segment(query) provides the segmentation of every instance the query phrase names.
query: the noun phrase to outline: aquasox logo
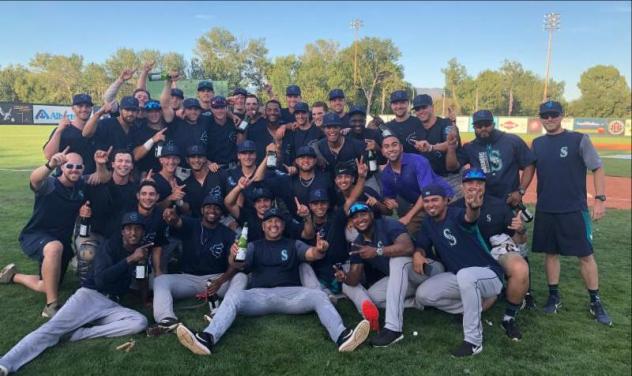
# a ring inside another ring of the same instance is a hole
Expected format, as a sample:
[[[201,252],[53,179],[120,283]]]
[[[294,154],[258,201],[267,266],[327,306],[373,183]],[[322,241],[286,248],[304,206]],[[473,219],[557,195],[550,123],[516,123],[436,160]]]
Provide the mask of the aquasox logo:
[[[222,257],[224,253],[224,245],[221,243],[216,243],[218,244],[214,244],[210,247],[210,251],[213,256],[218,259]]]
[[[444,238],[448,241],[449,245],[453,247],[454,246],[457,244],[457,240],[455,236],[454,236],[449,228],[447,228],[443,230],[443,234]]]
[[[560,157],[563,158],[564,158],[568,156],[568,147],[566,146],[564,146],[560,148]]]

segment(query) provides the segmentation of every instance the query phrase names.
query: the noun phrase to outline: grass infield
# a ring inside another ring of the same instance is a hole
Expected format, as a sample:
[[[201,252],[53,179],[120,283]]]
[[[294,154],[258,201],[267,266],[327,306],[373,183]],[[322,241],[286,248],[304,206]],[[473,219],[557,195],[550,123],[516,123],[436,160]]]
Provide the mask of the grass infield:
[[[603,300],[614,321],[614,327],[608,328],[594,322],[587,312],[588,296],[580,278],[576,259],[563,259],[560,288],[564,305],[559,315],[546,316],[539,310],[518,313],[518,321],[524,337],[518,344],[507,339],[499,323],[505,306],[500,301],[483,318],[492,321],[493,326],[484,325],[484,352],[470,359],[458,360],[450,357],[448,353],[462,341],[462,324],[453,316],[430,309],[422,312],[410,309],[405,312],[405,339],[391,348],[372,349],[365,345],[352,354],[339,354],[314,314],[295,316],[274,315],[261,318],[238,317],[211,357],[197,357],[180,345],[174,335],[148,339],[142,334],[135,336],[136,346],[130,353],[115,351],[116,347],[130,338],[99,339],[73,343],[64,342],[46,352],[21,370],[22,375],[46,375],[50,374],[81,375],[113,374],[146,375],[164,374],[315,375],[327,374],[346,375],[434,374],[445,375],[539,375],[544,374],[629,375],[632,367],[631,338],[632,293],[630,212],[610,210],[604,220],[594,224],[594,241],[600,272],[600,287]],[[28,189],[28,171],[0,171],[0,245],[0,266],[15,261],[23,272],[37,273],[37,264],[22,254],[17,241],[18,234],[30,216],[34,196]],[[0,354],[4,354],[21,338],[45,322],[40,316],[44,301],[43,296],[14,285],[0,287],[1,310],[0,321]],[[42,162],[41,146],[51,127],[0,127],[0,169],[27,169]],[[541,254],[531,254],[533,290],[540,308],[547,294]],[[192,299],[175,305],[179,318],[194,329],[204,328],[202,317],[207,307],[184,310],[177,307],[194,304]],[[343,300],[337,305],[347,326],[353,325],[361,318],[349,301]],[[62,301],[77,288],[77,278],[69,272],[62,287]],[[126,303],[151,318],[151,311],[140,306],[134,297],[129,297]]]

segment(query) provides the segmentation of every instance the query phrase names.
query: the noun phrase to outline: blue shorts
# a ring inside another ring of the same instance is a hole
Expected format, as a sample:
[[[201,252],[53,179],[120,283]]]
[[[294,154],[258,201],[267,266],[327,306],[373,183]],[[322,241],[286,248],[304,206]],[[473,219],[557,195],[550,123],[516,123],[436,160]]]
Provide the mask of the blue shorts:
[[[49,234],[41,232],[33,232],[35,233],[21,234],[19,238],[20,245],[24,253],[31,258],[38,261],[40,268],[40,277],[42,264],[44,258],[43,249],[47,244],[53,241],[60,241],[63,246],[60,277],[60,281],[62,280],[67,269],[69,263],[74,255],[70,242],[64,242]]]
[[[532,246],[533,252],[553,254],[559,254],[565,256],[570,256],[583,257],[593,254],[592,237],[592,226],[590,217],[588,211],[579,211],[567,213],[549,213],[537,211],[535,215]]]

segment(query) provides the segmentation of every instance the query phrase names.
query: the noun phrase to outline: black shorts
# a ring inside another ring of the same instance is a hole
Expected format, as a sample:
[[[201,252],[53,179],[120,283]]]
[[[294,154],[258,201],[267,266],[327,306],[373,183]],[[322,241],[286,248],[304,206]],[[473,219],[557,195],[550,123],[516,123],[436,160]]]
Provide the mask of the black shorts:
[[[19,238],[20,245],[24,253],[31,258],[38,261],[40,268],[40,277],[42,264],[44,258],[43,249],[45,245],[53,241],[59,241],[63,244],[63,249],[61,265],[60,281],[62,280],[67,269],[68,265],[74,254],[73,250],[69,242],[63,242],[51,235],[41,232],[35,232],[37,233],[21,234]]]
[[[534,225],[532,246],[532,250],[535,252],[581,257],[588,256],[593,253],[592,238],[592,226],[590,217],[588,211],[579,211],[568,213],[549,213],[536,211]]]

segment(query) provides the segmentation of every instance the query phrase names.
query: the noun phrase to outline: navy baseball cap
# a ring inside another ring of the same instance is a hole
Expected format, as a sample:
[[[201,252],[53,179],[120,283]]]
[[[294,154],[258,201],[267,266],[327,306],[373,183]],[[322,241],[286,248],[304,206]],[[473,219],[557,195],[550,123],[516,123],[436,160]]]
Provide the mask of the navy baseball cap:
[[[366,116],[366,112],[364,106],[354,105],[352,106],[351,106],[349,111],[348,114],[350,116],[357,114],[361,114],[365,116]]]
[[[281,211],[277,208],[270,208],[264,213],[262,221],[264,222],[274,217],[278,218],[284,221],[285,221],[285,219]]]
[[[345,94],[344,94],[343,90],[339,89],[334,89],[329,92],[329,100],[333,100],[339,98],[345,98]]]
[[[145,224],[142,218],[138,212],[126,212],[122,217],[121,223],[121,227],[123,227],[127,225],[139,225],[145,228]]]
[[[182,90],[177,88],[172,88],[170,94],[171,92],[171,96],[173,96],[177,97],[181,99],[184,99],[184,94]]]
[[[297,102],[294,108],[294,112],[309,112],[309,108],[307,103],[303,102]]]
[[[315,158],[317,157],[316,153],[312,147],[305,145],[298,148],[296,154],[295,158],[299,158],[302,157],[307,156]]]
[[[213,83],[210,81],[208,81],[204,80],[206,81],[201,81],[199,82],[197,87],[197,91],[202,91],[200,90],[208,89],[212,91],[214,91]]]
[[[146,102],[144,108],[146,111],[155,110],[161,110],[161,106],[159,101],[155,100],[150,100]]]
[[[335,176],[342,175],[349,175],[355,177],[357,174],[356,168],[353,166],[347,163],[340,163],[335,166]]]
[[[180,151],[178,147],[174,144],[170,143],[168,144],[167,144],[162,148],[160,157],[174,156],[181,157]]]
[[[184,109],[191,108],[197,108],[201,109],[201,106],[199,100],[195,98],[188,98],[184,100],[182,104]]]
[[[420,94],[422,95],[418,95],[413,98],[413,108],[416,109],[423,106],[432,106],[433,102],[432,97],[426,94]]]
[[[550,113],[555,113],[562,114],[563,110],[562,106],[559,102],[550,100],[541,104],[539,108],[539,114]]]
[[[208,194],[204,199],[202,203],[201,207],[203,207],[207,205],[215,205],[219,207],[224,213],[225,209],[224,204],[222,197],[218,195]]]
[[[237,152],[239,153],[252,152],[256,152],[256,145],[254,141],[250,140],[244,140],[243,142],[237,145]]]
[[[286,89],[286,96],[301,96],[301,90],[299,86],[295,85],[289,85]]]
[[[125,96],[121,99],[119,107],[122,109],[131,110],[139,110],[139,101],[135,98],[132,96]]]
[[[482,122],[480,121],[494,122],[494,117],[491,111],[487,110],[479,110],[472,115],[473,121],[473,123]]]
[[[232,93],[233,96],[241,95],[246,96],[248,95],[248,93],[244,88],[238,87],[239,88],[235,88]]]
[[[73,105],[75,105],[86,104],[90,106],[93,106],[93,104],[91,96],[87,94],[83,93],[79,94],[77,94],[73,96],[72,106]]]
[[[354,202],[350,207],[348,213],[348,217],[352,217],[356,214],[362,212],[371,212],[371,210],[369,206],[363,202]]]
[[[267,198],[272,200],[274,197],[273,193],[268,189],[264,187],[257,187],[252,190],[252,195],[253,201],[255,201],[261,198]]]
[[[444,187],[437,184],[431,184],[422,188],[421,192],[421,196],[424,198],[431,196],[436,196],[447,197],[447,193]]]
[[[486,181],[486,176],[483,170],[479,168],[469,168],[464,171],[462,175],[462,182],[477,180],[482,181]]]
[[[407,92],[404,90],[395,90],[397,91],[392,92],[390,96],[390,103],[402,101],[409,101],[409,97]]]
[[[308,202],[311,203],[325,201],[327,201],[328,203],[329,199],[328,194],[326,190],[321,188],[317,188],[310,191]]]
[[[329,112],[324,115],[323,120],[323,126],[326,127],[334,126],[341,127],[342,125],[342,121],[338,114],[337,114],[333,112]]]
[[[201,156],[206,156],[206,151],[204,147],[196,144],[189,147],[188,146],[187,153],[187,157],[198,156],[203,155]]]
[[[227,107],[228,104],[226,100],[223,96],[214,96],[211,102],[211,108],[222,108]]]

